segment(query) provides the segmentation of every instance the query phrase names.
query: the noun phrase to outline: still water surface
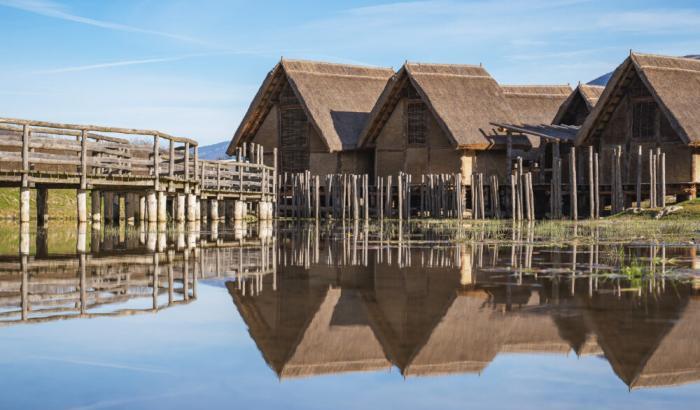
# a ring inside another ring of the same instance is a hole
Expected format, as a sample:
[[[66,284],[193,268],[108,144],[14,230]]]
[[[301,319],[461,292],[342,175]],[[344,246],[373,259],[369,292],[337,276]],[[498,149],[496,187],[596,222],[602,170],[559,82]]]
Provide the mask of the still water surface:
[[[626,408],[692,407],[700,398],[700,306],[697,277],[700,265],[695,245],[678,237],[622,242],[592,226],[568,227],[563,239],[535,226],[393,226],[377,227],[293,225],[204,227],[188,231],[175,227],[158,234],[146,228],[88,230],[56,224],[43,231],[21,232],[19,228],[0,227],[0,381],[0,408],[56,409],[149,408],[446,408],[588,408],[595,406]]]

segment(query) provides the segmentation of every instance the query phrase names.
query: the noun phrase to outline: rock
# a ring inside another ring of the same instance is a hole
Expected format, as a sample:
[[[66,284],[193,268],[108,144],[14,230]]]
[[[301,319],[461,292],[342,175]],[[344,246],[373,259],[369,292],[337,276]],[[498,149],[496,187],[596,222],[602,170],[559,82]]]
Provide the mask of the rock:
[[[666,207],[661,210],[656,214],[655,219],[660,219],[665,216],[679,211],[683,209],[683,207],[678,205],[671,205],[673,206]]]

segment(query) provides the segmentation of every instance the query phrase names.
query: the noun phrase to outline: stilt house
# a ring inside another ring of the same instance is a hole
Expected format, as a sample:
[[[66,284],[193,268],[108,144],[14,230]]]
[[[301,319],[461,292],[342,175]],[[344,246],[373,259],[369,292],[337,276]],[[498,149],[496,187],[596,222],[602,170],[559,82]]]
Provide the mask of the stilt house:
[[[464,180],[473,172],[482,172],[488,175],[496,174],[503,177],[505,158],[505,137],[497,134],[488,121],[515,121],[515,116],[500,87],[484,68],[479,66],[406,63],[391,79],[378,100],[360,137],[360,147],[375,150],[374,166],[377,177],[395,174],[401,171],[417,176],[424,174],[448,173],[453,174],[461,172]],[[526,146],[530,143],[525,137],[515,142]]]
[[[601,184],[611,184],[612,149],[619,146],[622,150],[621,169],[620,173],[623,185],[635,184],[639,166],[643,184],[647,185],[650,179],[648,155],[651,150],[659,150],[666,155],[665,179],[669,194],[695,197],[696,186],[700,181],[700,60],[687,58],[631,53],[629,57],[616,69],[601,96],[597,104],[580,129],[576,139],[576,146],[593,146],[600,156]],[[627,204],[635,189],[625,188]]]
[[[389,79],[395,73],[389,68],[378,68],[282,59],[267,76],[234,135],[226,153],[234,155],[237,147],[250,142],[263,145],[269,153],[278,148],[278,169],[282,172],[302,172],[310,169],[312,174],[351,173],[369,173],[373,167],[372,152],[358,149],[358,137],[364,127],[370,111]],[[265,162],[271,164],[272,158],[270,153]]]

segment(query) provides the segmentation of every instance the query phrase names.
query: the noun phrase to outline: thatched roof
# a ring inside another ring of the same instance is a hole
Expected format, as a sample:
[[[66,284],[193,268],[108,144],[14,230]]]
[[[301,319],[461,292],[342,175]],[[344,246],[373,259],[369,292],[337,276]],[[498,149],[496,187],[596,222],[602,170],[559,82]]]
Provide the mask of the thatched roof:
[[[671,330],[662,340],[645,363],[631,385],[632,388],[667,386],[686,384],[700,381],[700,345],[698,341],[700,334],[700,300],[692,298]]]
[[[280,373],[281,378],[308,376],[335,373],[389,369],[391,365],[368,323],[366,309],[358,291],[333,288],[328,291],[326,297],[301,337],[292,354],[284,365]]]
[[[502,85],[501,87],[508,102],[516,116],[519,124],[549,124],[559,109],[562,104],[572,92],[570,86],[566,85]]]
[[[227,151],[229,155],[233,154],[237,145],[252,138],[275,103],[283,86],[288,82],[305,111],[310,122],[324,141],[331,152],[356,148],[358,137],[364,126],[369,113],[388,80],[395,73],[389,68],[379,68],[309,61],[282,59],[268,74],[235,133]]]
[[[597,103],[605,87],[596,85],[579,84],[576,88],[561,105],[556,113],[552,122],[554,124],[560,124],[570,111],[581,104],[585,107],[588,113],[590,113]]]
[[[511,123],[518,120],[507,101],[503,91],[498,84],[483,67],[468,65],[451,65],[406,63],[389,82],[378,100],[360,137],[360,146],[371,146],[401,98],[401,92],[408,81],[411,84],[432,113],[444,132],[455,148],[478,149],[490,149],[500,142],[490,122],[494,121]]]
[[[251,336],[267,363],[280,378],[288,378],[347,372],[389,369],[391,365],[368,323],[366,307],[358,291],[329,288],[326,284],[297,278],[293,279],[280,278],[279,288],[273,291],[271,283],[265,283],[261,293],[254,295],[243,295],[232,282],[225,283],[238,310],[248,327]]]
[[[584,123],[577,137],[576,144],[586,144],[589,139],[602,131],[610,119],[615,108],[626,91],[626,86],[636,73],[647,88],[674,130],[687,145],[700,145],[700,61],[695,59],[631,53],[629,57],[616,69],[601,96],[597,104]]]

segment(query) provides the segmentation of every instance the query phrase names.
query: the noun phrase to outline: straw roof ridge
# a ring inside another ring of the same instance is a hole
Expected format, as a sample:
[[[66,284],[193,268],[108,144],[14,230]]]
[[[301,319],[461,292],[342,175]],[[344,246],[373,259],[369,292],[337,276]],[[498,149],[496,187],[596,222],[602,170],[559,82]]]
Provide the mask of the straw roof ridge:
[[[356,148],[358,137],[372,108],[386,83],[395,74],[392,68],[370,67],[312,61],[282,59],[268,74],[239,125],[227,150],[228,155],[233,154],[237,145],[252,138],[259,128],[276,102],[277,96],[287,82],[290,86],[306,114],[312,127],[316,130],[330,152]]]
[[[374,141],[401,98],[400,93],[407,82],[411,84],[431,112],[454,147],[467,147],[473,149],[491,149],[495,144],[493,138],[497,136],[489,122],[494,121],[512,122],[516,117],[511,109],[500,86],[482,66],[457,64],[445,64],[411,63],[407,62],[387,84],[371,113],[359,140],[359,146],[366,146]]]
[[[601,121],[608,122],[612,110],[608,108],[608,104],[617,104],[613,97],[624,92],[625,82],[629,75],[634,71],[645,85],[674,130],[686,144],[693,146],[700,145],[700,60],[689,58],[633,53],[616,69],[601,96],[598,103],[584,123],[576,139],[576,145],[584,144],[594,133],[599,131],[602,127]]]
[[[501,85],[504,95],[515,115],[519,124],[549,124],[557,113],[563,103],[570,95],[572,91],[570,85]],[[536,145],[536,141],[531,141],[532,145]]]
[[[536,84],[531,85],[523,84],[502,84],[501,87],[506,95],[519,95],[528,96],[535,95],[545,97],[549,96],[550,97],[559,98],[563,95],[568,96],[571,92],[571,87],[567,84],[558,85]]]

